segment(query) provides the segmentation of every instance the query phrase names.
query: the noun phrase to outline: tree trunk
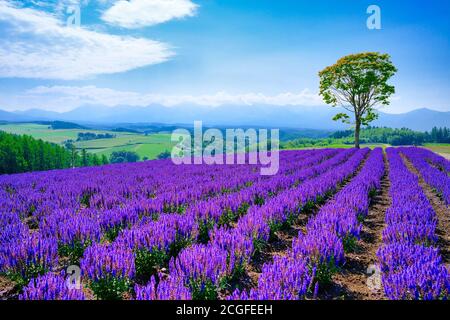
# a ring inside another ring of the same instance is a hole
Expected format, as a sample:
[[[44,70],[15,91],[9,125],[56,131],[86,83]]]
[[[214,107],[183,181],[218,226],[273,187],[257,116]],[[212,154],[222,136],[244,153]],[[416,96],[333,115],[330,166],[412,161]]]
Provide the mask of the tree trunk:
[[[355,148],[360,149],[360,129],[361,123],[359,119],[357,119],[355,125]]]

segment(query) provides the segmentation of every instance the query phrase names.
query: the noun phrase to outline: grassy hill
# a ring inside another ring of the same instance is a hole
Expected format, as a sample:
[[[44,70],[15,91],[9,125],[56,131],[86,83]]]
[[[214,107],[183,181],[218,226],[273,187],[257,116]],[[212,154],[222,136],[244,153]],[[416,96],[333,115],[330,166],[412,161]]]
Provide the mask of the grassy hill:
[[[158,134],[158,133],[146,135],[137,133],[121,132],[117,132],[105,130],[79,129],[52,129],[49,125],[32,123],[24,123],[16,124],[10,123],[8,124],[0,124],[0,130],[10,133],[18,134],[22,135],[26,134],[38,139],[63,145],[65,141],[70,140],[77,141],[78,133],[82,132],[84,133],[88,132],[92,133],[101,134],[109,133],[115,135],[115,138],[109,139],[100,139],[75,142],[76,149],[86,149],[86,151],[100,155],[104,154],[108,156],[115,151],[134,151],[138,153],[141,159],[145,157],[153,160],[159,154],[167,150],[171,150],[173,144],[170,142],[170,134]]]

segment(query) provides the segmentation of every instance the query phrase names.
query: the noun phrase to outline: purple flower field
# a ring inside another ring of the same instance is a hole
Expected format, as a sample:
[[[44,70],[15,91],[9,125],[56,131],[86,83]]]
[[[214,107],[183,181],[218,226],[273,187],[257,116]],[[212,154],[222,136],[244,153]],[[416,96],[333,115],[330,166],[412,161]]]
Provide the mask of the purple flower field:
[[[169,160],[162,160],[0,176],[0,291],[3,299],[54,300],[128,299],[133,300],[275,300],[330,299],[339,283],[346,283],[347,298],[361,298],[357,291],[377,290],[377,297],[381,299],[447,300],[450,296],[449,262],[441,253],[443,249],[442,234],[440,219],[442,214],[450,215],[450,190],[449,161],[430,151],[419,148],[389,148],[364,149],[326,149],[280,152],[280,170],[273,176],[260,175],[259,165],[175,165]],[[380,287],[358,289],[352,281],[352,261],[363,255],[370,258],[379,269]],[[383,226],[378,236],[378,249],[372,253],[364,251],[371,240],[364,236],[382,192],[389,204],[382,213]],[[70,286],[69,266],[79,267],[79,287]],[[430,197],[445,210],[437,210]]]

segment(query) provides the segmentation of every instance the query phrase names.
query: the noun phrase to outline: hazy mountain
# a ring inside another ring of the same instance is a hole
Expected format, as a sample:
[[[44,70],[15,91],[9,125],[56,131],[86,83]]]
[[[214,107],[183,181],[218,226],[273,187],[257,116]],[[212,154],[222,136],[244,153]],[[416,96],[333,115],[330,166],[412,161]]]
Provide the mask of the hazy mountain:
[[[0,120],[3,121],[19,122],[22,121],[31,121],[35,120],[33,117],[25,115],[23,115],[11,112],[0,110]]]
[[[34,120],[53,120],[72,121],[84,123],[163,123],[170,124],[181,123],[190,124],[197,120],[202,120],[205,125],[252,126],[284,127],[322,129],[342,129],[349,126],[338,122],[332,121],[332,117],[340,110],[321,106],[315,107],[289,106],[284,107],[264,105],[255,106],[243,105],[226,105],[214,108],[188,105],[169,107],[154,104],[146,107],[118,106],[113,108],[102,106],[86,105],[65,113],[50,112],[36,109],[17,113],[5,112],[0,113],[0,120],[17,121],[27,121],[20,118],[16,119],[13,117],[28,117]],[[405,127],[422,131],[429,130],[434,126],[450,126],[450,112],[442,112],[425,109],[418,109],[404,114],[394,114],[380,113],[380,118],[373,124],[379,126],[386,126],[396,128]]]
[[[401,114],[381,114],[379,120],[374,122],[374,125],[391,127],[394,128],[399,128],[404,127],[416,130],[423,131],[429,131],[433,126],[442,127],[446,126],[449,127],[450,125],[450,112],[440,112],[424,108],[422,108],[407,113]]]
[[[57,112],[48,111],[39,109],[29,109],[25,111],[15,111],[14,113],[23,117],[26,117],[44,121],[48,120],[52,120],[58,118],[61,114]]]

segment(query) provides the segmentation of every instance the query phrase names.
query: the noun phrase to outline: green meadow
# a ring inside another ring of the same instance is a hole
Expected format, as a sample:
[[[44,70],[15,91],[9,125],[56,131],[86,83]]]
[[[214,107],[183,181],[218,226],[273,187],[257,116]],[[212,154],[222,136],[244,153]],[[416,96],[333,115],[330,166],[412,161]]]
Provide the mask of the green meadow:
[[[85,148],[87,152],[103,155],[109,156],[113,151],[133,151],[137,153],[142,160],[145,156],[149,159],[155,159],[158,155],[166,150],[170,151],[173,145],[170,140],[170,134],[166,133],[160,133],[146,135],[142,134],[122,132],[117,132],[102,130],[78,129],[52,129],[47,125],[28,123],[24,124],[0,124],[0,130],[10,133],[22,135],[29,135],[35,138],[58,144],[63,145],[65,141],[70,140],[76,141],[79,132],[89,132],[98,134],[105,133],[113,134],[117,137],[109,139],[100,139],[75,142],[75,146],[80,150]]]

